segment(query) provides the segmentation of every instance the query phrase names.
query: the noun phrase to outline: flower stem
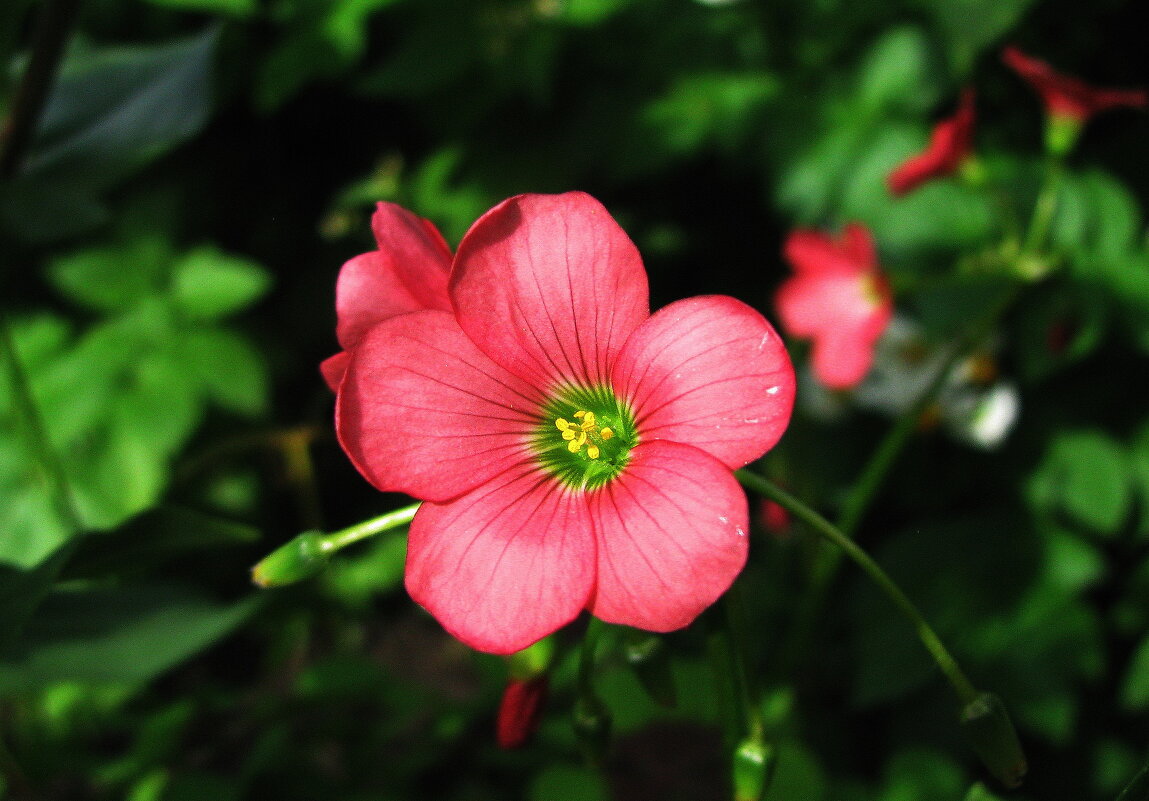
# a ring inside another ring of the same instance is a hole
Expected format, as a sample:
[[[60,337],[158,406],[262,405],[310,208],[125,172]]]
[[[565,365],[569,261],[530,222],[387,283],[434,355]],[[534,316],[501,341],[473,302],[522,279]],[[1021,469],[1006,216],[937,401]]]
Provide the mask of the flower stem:
[[[1039,192],[1024,243],[1023,253],[1030,255],[1038,254],[1045,246],[1057,208],[1061,187],[1064,180],[1065,171],[1063,159],[1057,156],[1050,156],[1046,161],[1043,184]]]
[[[372,519],[323,536],[320,541],[320,548],[325,555],[332,553],[361,540],[408,523],[413,519],[421,504],[417,502]]]
[[[964,706],[978,699],[979,694],[931,626],[913,603],[881,567],[863,550],[841,530],[805,504],[769,481],[747,470],[739,470],[735,474],[743,486],[780,504],[855,562],[891,600],[914,627],[920,640],[950,683]]]
[[[252,570],[252,580],[256,585],[264,588],[291,584],[316,575],[326,567],[332,554],[341,549],[359,541],[410,522],[421,504],[416,503],[330,534],[312,530],[302,533],[264,557]]]
[[[746,634],[745,611],[739,582],[736,582],[724,596],[725,625],[727,634],[730,669],[736,696],[736,705],[740,708],[742,715],[740,736],[761,739],[765,731],[761,713],[757,703],[759,695],[751,677],[748,667],[744,644],[747,640]]]

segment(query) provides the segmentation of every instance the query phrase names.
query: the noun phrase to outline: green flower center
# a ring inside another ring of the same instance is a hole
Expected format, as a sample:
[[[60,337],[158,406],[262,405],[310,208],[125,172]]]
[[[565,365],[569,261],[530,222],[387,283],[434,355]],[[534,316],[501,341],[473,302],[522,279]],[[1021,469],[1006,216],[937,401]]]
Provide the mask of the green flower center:
[[[633,413],[609,388],[573,386],[561,389],[543,405],[540,421],[532,438],[532,445],[543,468],[569,487],[582,490],[597,488],[609,482],[621,472],[629,460],[630,451],[638,443]]]

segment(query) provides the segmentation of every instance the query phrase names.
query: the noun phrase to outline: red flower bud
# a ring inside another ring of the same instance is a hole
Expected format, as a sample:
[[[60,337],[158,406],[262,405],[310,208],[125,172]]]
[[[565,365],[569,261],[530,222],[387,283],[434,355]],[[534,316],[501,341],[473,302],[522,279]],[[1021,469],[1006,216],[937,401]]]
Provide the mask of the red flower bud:
[[[545,704],[548,688],[548,681],[545,674],[531,679],[510,679],[501,700],[497,716],[496,729],[497,742],[503,749],[514,749],[525,745],[535,733]]]
[[[1117,107],[1142,108],[1149,104],[1149,95],[1143,90],[1119,90],[1094,87],[1076,78],[1058,73],[1046,62],[1029,56],[1012,45],[1002,51],[1002,60],[1027,81],[1042,98],[1051,117],[1064,117],[1083,125],[1095,113]]]
[[[962,92],[960,104],[954,115],[941,121],[935,126],[926,150],[907,159],[889,174],[888,183],[891,193],[898,196],[906,194],[929,180],[954,174],[971,153],[973,132],[975,120],[974,93],[972,89],[966,89]]]

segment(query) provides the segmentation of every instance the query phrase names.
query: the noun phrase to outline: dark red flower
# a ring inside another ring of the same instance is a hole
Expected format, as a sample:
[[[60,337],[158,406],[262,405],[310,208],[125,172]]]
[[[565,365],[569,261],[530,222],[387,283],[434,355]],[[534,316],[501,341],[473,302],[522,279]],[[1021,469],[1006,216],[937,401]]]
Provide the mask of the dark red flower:
[[[1081,125],[1096,113],[1118,107],[1142,108],[1149,104],[1149,95],[1143,90],[1120,90],[1094,87],[1076,78],[1058,73],[1046,62],[1029,56],[1014,46],[1009,46],[1002,51],[1002,59],[1035,89],[1042,98],[1051,117],[1067,118]]]
[[[525,745],[535,733],[544,708],[548,692],[548,680],[546,674],[527,679],[510,679],[504,691],[499,707],[496,722],[496,738],[499,746],[505,749],[514,749]]]
[[[964,89],[961,95],[960,105],[954,115],[939,122],[933,130],[930,141],[925,151],[909,158],[889,174],[888,183],[891,192],[895,195],[904,195],[933,178],[953,175],[970,155],[975,121],[974,93],[972,89]]]

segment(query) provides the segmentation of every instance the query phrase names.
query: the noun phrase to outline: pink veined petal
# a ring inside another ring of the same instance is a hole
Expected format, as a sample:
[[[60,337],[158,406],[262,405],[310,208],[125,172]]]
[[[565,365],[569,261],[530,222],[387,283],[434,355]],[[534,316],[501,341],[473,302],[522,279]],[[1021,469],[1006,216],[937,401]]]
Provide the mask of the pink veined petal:
[[[342,351],[326,359],[320,363],[320,372],[331,391],[337,393],[346,370],[351,355],[346,351]]]
[[[539,398],[532,388],[491,361],[472,344],[448,312],[424,311],[394,317],[373,327],[353,351],[336,402],[336,430],[342,446],[360,472],[379,490],[402,492],[424,500],[444,501],[458,496],[531,457],[526,444],[538,421]]]
[[[748,547],[748,511],[746,498],[729,468],[695,447],[656,439],[638,444],[619,478],[588,494],[598,547],[598,582],[589,610],[603,620],[653,631],[669,631],[685,627],[727,590],[745,563]]]
[[[393,203],[378,202],[372,218],[372,227],[379,249],[391,259],[396,273],[420,308],[451,310],[447,287],[452,257],[450,248],[434,224]]]
[[[740,467],[761,456],[779,440],[789,421],[796,387],[792,365],[781,339],[761,314],[742,302],[725,296],[702,296],[678,301],[656,312],[631,335],[613,368],[611,384],[633,407],[641,440],[666,439],[697,446],[732,468]]]
[[[607,377],[610,365],[630,333],[649,315],[647,278],[636,247],[598,201],[583,193],[573,192],[560,195],[521,195],[502,202],[477,221],[461,242],[453,268],[450,291],[460,325],[481,350],[518,376],[544,389],[561,382],[602,383]]]
[[[367,330],[377,323],[396,315],[426,309],[450,310],[447,283],[452,257],[449,248],[431,223],[394,204],[379,203],[371,221],[379,249],[352,258],[341,268],[336,287],[337,337],[342,347],[350,350]]]
[[[490,653],[506,654],[521,650],[573,620],[585,606],[594,584],[595,544],[585,497],[566,489],[536,468],[523,466],[503,472],[474,491],[446,504],[427,503],[422,506],[411,524],[406,569],[406,586],[413,599],[425,607],[451,634],[473,648]]]

